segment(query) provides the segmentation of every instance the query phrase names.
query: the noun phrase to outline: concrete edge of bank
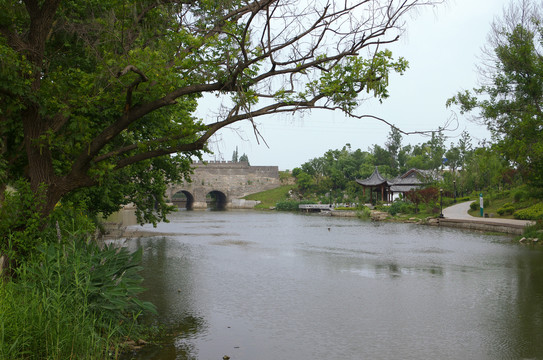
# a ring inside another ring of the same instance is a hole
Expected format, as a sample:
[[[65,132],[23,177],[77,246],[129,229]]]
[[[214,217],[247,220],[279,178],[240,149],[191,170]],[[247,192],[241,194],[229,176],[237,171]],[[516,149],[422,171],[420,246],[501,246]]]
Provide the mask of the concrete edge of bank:
[[[514,235],[522,235],[527,224],[525,223],[515,223],[514,221],[506,222],[508,221],[502,222],[475,218],[473,219],[436,218],[432,218],[425,221],[416,221],[408,220],[404,222],[415,223],[433,226],[440,226],[463,229],[487,232],[493,232],[504,233]],[[330,211],[328,215],[340,217],[356,217],[358,212],[341,210],[342,211]],[[387,221],[388,215],[389,214],[376,211],[372,211],[371,219],[375,221]]]
[[[486,221],[482,219],[481,220],[461,219],[440,218],[433,224],[429,224],[432,225],[443,226],[448,227],[466,229],[482,231],[489,232],[497,232],[510,234],[517,235],[522,235],[524,230],[526,226],[525,224],[505,223]]]

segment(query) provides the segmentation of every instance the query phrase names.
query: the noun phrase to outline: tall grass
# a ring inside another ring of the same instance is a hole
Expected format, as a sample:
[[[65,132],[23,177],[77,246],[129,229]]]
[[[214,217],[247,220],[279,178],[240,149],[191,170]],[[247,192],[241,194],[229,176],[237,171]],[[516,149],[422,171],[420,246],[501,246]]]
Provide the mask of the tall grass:
[[[141,279],[137,273],[141,252],[130,253],[126,250],[107,246],[102,249],[92,242],[88,242],[83,239],[76,239],[71,243],[63,245],[55,244],[41,247],[33,261],[27,262],[18,269],[13,279],[6,282],[0,282],[0,359],[104,359],[116,354],[119,350],[117,344],[127,337],[136,336],[138,330],[137,319],[144,310],[155,310],[151,304],[138,301],[136,295],[143,289],[139,286]]]
[[[77,302],[71,297],[65,294],[57,293],[50,297],[37,289],[20,283],[10,282],[1,286],[0,291],[0,326],[1,330],[0,347],[0,359],[102,359],[107,357],[106,351],[109,343],[94,329],[94,319],[83,304]]]

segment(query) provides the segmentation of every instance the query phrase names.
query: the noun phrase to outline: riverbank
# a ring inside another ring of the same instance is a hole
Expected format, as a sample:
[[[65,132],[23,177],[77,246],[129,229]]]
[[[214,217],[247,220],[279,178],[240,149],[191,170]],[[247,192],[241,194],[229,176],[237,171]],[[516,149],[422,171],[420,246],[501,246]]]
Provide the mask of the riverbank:
[[[468,211],[470,207],[470,202],[463,202],[443,209],[444,218],[437,218],[437,226],[443,226],[492,232],[498,232],[518,235],[522,235],[526,227],[535,224],[531,221],[499,218],[490,218],[476,217],[469,215]]]
[[[414,217],[400,219],[391,217],[388,213],[375,210],[371,210],[370,217],[372,221],[397,221],[407,223],[414,223],[423,225],[440,226],[487,232],[493,232],[510,234],[515,235],[522,235],[526,226],[532,225],[533,221],[476,217],[469,215],[470,202],[463,202],[465,203],[456,204],[450,207],[443,209],[443,217],[421,219]],[[333,210],[321,213],[326,216],[347,217],[358,217],[360,212],[348,210]]]

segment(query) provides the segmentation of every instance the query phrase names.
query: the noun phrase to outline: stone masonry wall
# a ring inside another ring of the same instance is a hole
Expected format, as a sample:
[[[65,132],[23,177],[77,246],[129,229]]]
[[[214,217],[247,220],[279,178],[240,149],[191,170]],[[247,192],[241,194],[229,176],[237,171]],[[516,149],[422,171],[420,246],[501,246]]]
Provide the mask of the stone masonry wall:
[[[185,182],[181,184],[172,185],[169,189],[167,195],[171,199],[174,194],[179,191],[185,191],[190,193],[194,198],[194,208],[205,207],[205,198],[208,193],[212,191],[218,191],[226,195],[227,207],[238,207],[236,200],[248,195],[259,192],[276,188],[280,186],[278,166],[249,166],[247,162],[240,162],[236,163],[228,162],[210,162],[206,164],[199,163],[193,164],[194,172],[191,176],[192,182]]]
[[[240,198],[250,194],[275,188],[280,185],[278,167],[276,166],[250,166],[245,162],[238,163],[224,162],[218,163],[209,163],[205,165],[201,163],[194,164],[195,171],[192,176],[192,182],[194,186],[204,186],[207,188],[212,187],[216,190],[225,192],[226,188],[232,196]]]

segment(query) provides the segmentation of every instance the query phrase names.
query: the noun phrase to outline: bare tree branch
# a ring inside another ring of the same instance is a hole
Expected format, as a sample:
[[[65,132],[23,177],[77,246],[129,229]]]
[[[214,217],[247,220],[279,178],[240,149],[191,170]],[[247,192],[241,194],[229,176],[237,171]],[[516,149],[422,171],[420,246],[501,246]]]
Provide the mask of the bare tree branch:
[[[249,0],[240,6],[234,1],[219,1],[214,8],[209,3],[190,0],[164,0],[140,2],[116,3],[106,6],[96,3],[85,4],[89,11],[74,10],[71,3],[60,0],[23,0],[18,6],[26,8],[28,27],[19,33],[13,26],[0,25],[0,32],[12,49],[25,56],[35,68],[20,77],[31,80],[32,94],[48,95],[47,101],[38,101],[32,95],[25,98],[24,108],[18,115],[22,120],[25,144],[33,187],[44,181],[51,185],[47,208],[51,210],[62,194],[95,181],[90,172],[103,163],[119,169],[144,160],[177,152],[196,152],[204,148],[211,136],[226,126],[245,120],[251,121],[256,139],[263,139],[253,119],[276,114],[317,109],[338,110],[358,118],[372,118],[394,126],[389,122],[371,115],[356,115],[352,109],[362,101],[356,95],[365,90],[384,96],[391,58],[380,50],[397,40],[403,29],[405,15],[419,6],[438,3],[444,0],[349,0],[343,1],[317,0],[306,2],[295,0]],[[191,116],[193,100],[209,92],[233,99],[220,112],[223,116],[215,120],[208,120],[203,129],[193,123],[187,125],[187,135],[179,130],[166,137],[162,131],[146,133],[146,124],[157,119],[171,122],[172,128],[179,129],[183,126],[166,116]],[[75,75],[62,86],[56,86],[66,65],[64,54],[70,54],[79,61],[70,68]],[[64,137],[83,142],[68,150],[69,141],[56,148],[47,141]],[[54,166],[58,153],[68,169],[59,175]],[[120,135],[138,128],[142,132],[132,138]],[[73,39],[73,55],[66,46],[66,39]],[[74,94],[58,95],[74,86]],[[124,96],[125,100],[121,107],[118,100]]]

